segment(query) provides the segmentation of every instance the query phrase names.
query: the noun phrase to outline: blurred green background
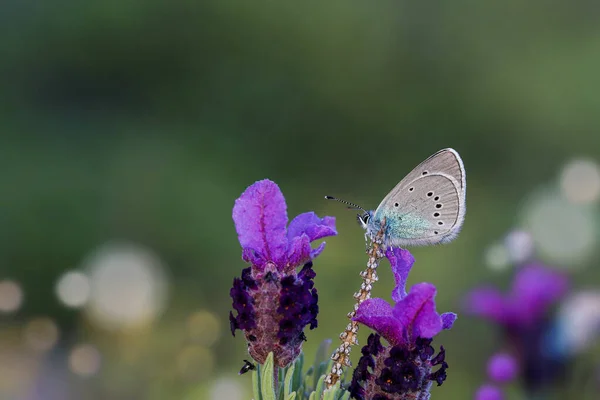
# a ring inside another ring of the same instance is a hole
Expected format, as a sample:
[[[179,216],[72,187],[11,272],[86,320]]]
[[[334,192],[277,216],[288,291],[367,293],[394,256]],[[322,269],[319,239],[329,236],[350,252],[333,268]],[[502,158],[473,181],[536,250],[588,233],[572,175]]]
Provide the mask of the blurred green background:
[[[306,3],[222,1],[28,1],[3,0],[0,10],[0,399],[250,399],[250,375],[236,376],[246,354],[244,339],[229,334],[230,284],[245,266],[230,214],[235,199],[253,182],[267,177],[277,182],[287,199],[289,217],[308,210],[337,217],[339,236],[327,239],[327,248],[315,263],[320,300],[319,329],[306,332],[309,360],[321,340],[336,337],[345,326],[366,260],[363,234],[352,213],[322,197],[329,193],[372,209],[407,172],[429,155],[444,147],[454,147],[463,156],[468,178],[466,222],[461,236],[450,245],[413,249],[417,261],[409,282],[431,281],[438,286],[438,311],[459,311],[466,290],[485,281],[505,287],[512,278],[501,239],[512,229],[525,227],[532,212],[525,201],[541,187],[567,214],[549,229],[542,224],[554,220],[553,212],[536,219],[557,244],[584,231],[587,247],[572,245],[567,252],[541,252],[546,262],[570,269],[576,285],[591,287],[600,280],[596,197],[562,207],[561,171],[571,160],[586,159],[588,167],[600,159],[600,6],[593,1],[417,2],[390,1]],[[433,397],[468,399],[485,379],[484,366],[488,356],[499,347],[499,333],[486,323],[462,316],[453,329],[435,339],[447,349],[450,376],[442,388],[433,388]],[[393,278],[384,265],[374,295],[389,298]],[[593,171],[581,189],[596,187]],[[517,387],[510,394],[520,399]]]

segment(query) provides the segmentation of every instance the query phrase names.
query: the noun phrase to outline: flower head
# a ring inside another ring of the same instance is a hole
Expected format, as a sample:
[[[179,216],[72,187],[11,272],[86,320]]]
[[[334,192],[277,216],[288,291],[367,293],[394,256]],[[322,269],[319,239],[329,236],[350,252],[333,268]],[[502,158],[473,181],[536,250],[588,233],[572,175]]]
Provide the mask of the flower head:
[[[407,295],[405,288],[407,276],[415,260],[407,250],[397,248],[386,252],[386,256],[390,261],[397,285],[392,292],[393,306],[384,300],[376,298],[366,300],[359,306],[353,319],[373,329],[377,333],[370,335],[368,344],[362,349],[362,356],[354,373],[350,391],[355,398],[382,398],[390,399],[420,398],[427,398],[431,383],[442,384],[446,377],[445,349],[441,347],[439,353],[434,356],[435,350],[431,345],[433,337],[444,329],[451,329],[457,315],[453,313],[437,314],[434,300],[436,292],[435,286],[429,283],[415,284]],[[380,336],[390,344],[386,347],[380,344]],[[432,367],[439,366],[436,372],[432,372]]]
[[[496,323],[501,327],[506,339],[506,347],[519,357],[514,358],[509,355],[491,357],[488,367],[488,375],[494,381],[500,383],[513,379],[518,372],[527,390],[533,394],[545,386],[563,380],[566,369],[566,359],[555,357],[551,350],[553,347],[550,342],[552,324],[548,314],[551,307],[567,293],[569,284],[568,279],[564,274],[537,263],[524,266],[517,271],[510,291],[504,295],[496,288],[487,286],[474,289],[466,296],[465,308],[468,313],[488,319]]]
[[[567,293],[568,287],[568,278],[559,272],[550,269],[540,264],[530,264],[520,269],[515,276],[510,292],[505,295],[493,287],[482,287],[474,289],[466,298],[466,312],[489,319],[509,329],[517,329],[538,324],[544,317],[550,307]]]
[[[235,278],[230,293],[237,316],[230,312],[230,322],[233,335],[238,328],[243,331],[248,342],[250,355],[259,363],[264,363],[269,352],[273,352],[276,365],[285,367],[299,355],[304,338],[303,329],[308,324],[311,330],[317,326],[318,296],[313,281],[315,274],[312,261],[324,250],[325,242],[314,250],[310,243],[315,240],[337,234],[333,217],[320,218],[313,212],[303,213],[294,218],[286,229],[288,221],[285,199],[277,185],[268,179],[253,183],[236,201],[233,210],[233,218],[242,248],[242,258],[252,265],[243,270],[240,278]]]

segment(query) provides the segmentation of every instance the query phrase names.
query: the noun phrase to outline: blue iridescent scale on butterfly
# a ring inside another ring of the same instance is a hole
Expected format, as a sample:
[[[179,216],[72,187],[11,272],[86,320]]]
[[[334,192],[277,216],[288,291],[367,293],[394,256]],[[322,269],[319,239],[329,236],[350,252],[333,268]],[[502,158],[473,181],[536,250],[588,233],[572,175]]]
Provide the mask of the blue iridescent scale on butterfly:
[[[429,227],[428,221],[418,215],[407,213],[401,214],[394,210],[385,209],[381,209],[376,212],[371,210],[367,229],[370,232],[378,232],[384,217],[386,221],[385,238],[415,239],[423,236]]]

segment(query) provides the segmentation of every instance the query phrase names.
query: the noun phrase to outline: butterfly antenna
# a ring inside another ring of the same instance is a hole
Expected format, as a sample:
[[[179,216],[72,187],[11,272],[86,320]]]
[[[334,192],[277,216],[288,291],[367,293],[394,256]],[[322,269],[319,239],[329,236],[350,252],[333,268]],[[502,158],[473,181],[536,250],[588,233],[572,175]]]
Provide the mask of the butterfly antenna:
[[[355,204],[338,198],[331,196],[325,196],[325,199],[338,201],[349,206],[348,209],[356,209],[361,210],[366,213],[368,212],[363,208]]]

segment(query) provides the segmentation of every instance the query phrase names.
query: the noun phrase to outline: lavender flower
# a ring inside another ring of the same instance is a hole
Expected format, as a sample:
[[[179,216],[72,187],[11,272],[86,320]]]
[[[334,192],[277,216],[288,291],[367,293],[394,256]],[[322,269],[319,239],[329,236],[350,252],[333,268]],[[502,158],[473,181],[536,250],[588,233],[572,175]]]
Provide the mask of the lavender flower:
[[[466,308],[470,314],[483,317],[499,324],[510,331],[519,331],[537,325],[545,316],[550,306],[551,306],[566,294],[568,287],[568,281],[565,275],[539,264],[531,264],[521,268],[517,273],[513,282],[511,290],[508,294],[504,295],[496,288],[488,286],[474,289],[467,297]]]
[[[278,186],[270,180],[261,180],[252,185],[236,200],[233,210],[233,218],[242,248],[242,258],[252,265],[242,271],[241,278],[235,278],[230,293],[237,316],[230,312],[231,331],[234,336],[237,329],[242,330],[248,342],[248,350],[254,360],[263,365],[269,352],[273,352],[275,364],[282,368],[291,363],[299,354],[305,337],[303,331],[307,324],[312,330],[317,326],[318,296],[313,281],[315,274],[312,261],[324,250],[325,242],[315,249],[309,244],[313,241],[328,236],[337,235],[334,217],[319,218],[314,212],[303,213],[294,218],[286,229],[288,220],[285,200]],[[304,267],[297,273],[298,266]]]
[[[488,286],[474,289],[466,298],[466,312],[490,320],[499,325],[503,331],[507,348],[516,356],[512,359],[516,365],[511,365],[513,361],[492,358],[489,363],[488,373],[491,379],[499,383],[510,380],[518,369],[527,392],[536,393],[548,385],[555,383],[565,376],[565,359],[553,357],[549,349],[548,339],[551,325],[551,321],[548,314],[551,307],[567,293],[569,284],[567,277],[561,273],[539,264],[530,264],[519,269],[516,274],[510,291],[503,295],[498,289]],[[476,398],[480,398],[479,393]]]
[[[392,296],[394,306],[379,298],[369,299],[360,304],[353,319],[373,329],[376,333],[369,336],[367,345],[362,348],[362,356],[353,374],[353,378],[349,389],[353,398],[378,400],[389,399],[428,399],[432,382],[436,382],[439,386],[445,381],[448,365],[445,360],[445,350],[442,345],[439,353],[434,356],[435,350],[431,345],[433,337],[443,329],[450,329],[456,318],[456,314],[452,313],[437,314],[434,299],[436,291],[434,284],[422,283],[412,286],[410,293],[406,294],[405,287],[408,274],[414,262],[412,255],[406,250],[397,248],[386,252],[386,257],[390,260],[396,283]],[[386,347],[380,341],[381,336],[389,343]],[[432,372],[434,366],[440,366],[436,371]]]

